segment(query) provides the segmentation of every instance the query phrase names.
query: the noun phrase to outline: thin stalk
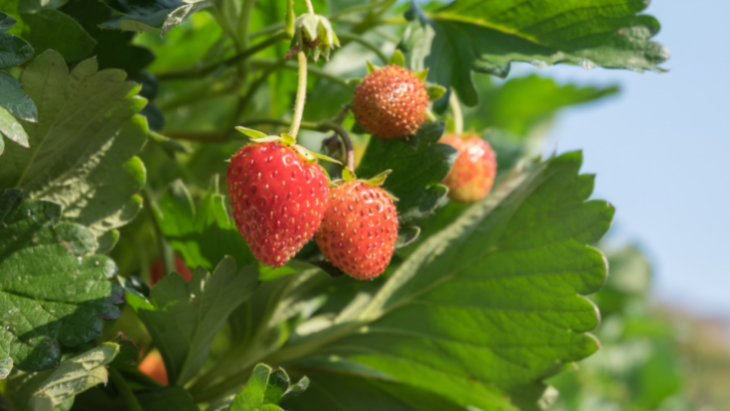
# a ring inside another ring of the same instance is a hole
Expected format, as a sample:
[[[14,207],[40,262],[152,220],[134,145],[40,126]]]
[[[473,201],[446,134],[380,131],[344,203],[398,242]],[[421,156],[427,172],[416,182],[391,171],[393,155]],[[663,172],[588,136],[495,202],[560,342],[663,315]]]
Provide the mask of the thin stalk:
[[[275,32],[284,28],[286,23],[282,22],[277,22],[261,29],[256,31],[251,32],[248,37],[250,39],[248,40],[269,34]]]
[[[235,64],[242,60],[247,58],[283,40],[288,39],[286,34],[282,29],[271,37],[257,44],[242,51],[236,55],[221,62],[207,66],[201,69],[178,71],[157,74],[157,80],[162,81],[191,79],[205,77],[217,69],[222,66],[230,66]]]
[[[360,44],[366,48],[374,52],[383,63],[387,64],[389,59],[377,46],[363,37],[359,35],[352,33],[346,33],[338,33],[338,37],[342,42],[344,46],[347,41],[352,41],[356,42]]]
[[[346,153],[346,168],[354,174],[355,168],[354,166],[355,162],[354,153],[352,143],[347,132],[338,124],[330,122],[321,122],[318,130],[323,131],[333,131],[339,136],[343,143],[345,147]]]
[[[114,368],[109,368],[109,375],[111,380],[119,392],[120,396],[126,405],[129,411],[144,411],[131,389],[127,384],[123,376]]]
[[[248,32],[250,19],[256,0],[244,0],[238,24],[238,37],[243,49],[246,49],[248,46]]]
[[[343,79],[335,75],[331,74],[316,66],[309,66],[307,70],[309,74],[328,80],[345,88],[351,89],[350,85]],[[263,58],[253,58],[248,60],[252,67],[259,68],[269,67],[274,64],[276,64],[276,60]],[[285,69],[294,70],[299,70],[298,66],[296,63],[289,61],[284,66]]]
[[[463,134],[464,128],[463,113],[459,102],[455,92],[452,89],[449,102],[451,110],[454,118],[454,133],[458,135]]]
[[[298,62],[299,66],[298,73],[298,85],[296,97],[294,114],[289,134],[295,139],[296,139],[300,126],[303,114],[306,99],[307,77],[307,58],[304,52],[298,52]],[[311,9],[311,2],[307,0],[307,7]]]
[[[315,13],[311,0],[305,0],[306,5],[307,7],[308,13],[312,14],[316,14]]]

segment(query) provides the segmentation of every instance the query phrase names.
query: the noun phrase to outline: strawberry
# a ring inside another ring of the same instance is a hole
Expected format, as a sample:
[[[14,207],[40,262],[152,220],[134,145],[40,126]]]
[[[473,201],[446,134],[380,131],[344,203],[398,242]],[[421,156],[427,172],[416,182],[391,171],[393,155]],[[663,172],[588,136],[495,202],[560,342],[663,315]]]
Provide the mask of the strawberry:
[[[310,240],[320,225],[328,202],[328,180],[320,167],[315,163],[307,161],[302,155],[301,147],[288,145],[275,136],[243,147],[231,158],[227,173],[229,198],[237,228],[258,260],[267,266],[278,267],[283,265],[302,248],[305,243]]]
[[[356,88],[352,106],[352,110],[358,123],[369,133],[375,136],[383,138],[401,138],[414,134],[424,120],[429,98],[426,88],[422,80],[411,71],[396,65],[391,65],[376,70],[365,76]]]
[[[151,285],[153,286],[165,276],[163,260],[160,258],[153,263],[150,268],[150,275]],[[184,261],[179,255],[175,254],[174,257],[174,263],[176,272],[184,278],[188,282],[191,280],[193,273],[187,266]]]
[[[160,383],[164,385],[168,385],[168,378],[164,362],[159,351],[153,350],[143,359],[138,366],[139,371]]]
[[[454,147],[459,153],[457,158],[443,182],[449,189],[448,195],[450,199],[458,202],[469,203],[477,201],[485,197],[492,187],[496,173],[497,164],[495,153],[487,142],[475,135],[447,135],[439,141]]]
[[[372,186],[360,180],[342,182],[330,190],[329,207],[326,212],[322,226],[316,234],[315,239],[324,256],[347,274],[359,280],[377,277],[384,271],[390,261],[398,234],[398,219],[395,206],[389,194],[381,188]]]

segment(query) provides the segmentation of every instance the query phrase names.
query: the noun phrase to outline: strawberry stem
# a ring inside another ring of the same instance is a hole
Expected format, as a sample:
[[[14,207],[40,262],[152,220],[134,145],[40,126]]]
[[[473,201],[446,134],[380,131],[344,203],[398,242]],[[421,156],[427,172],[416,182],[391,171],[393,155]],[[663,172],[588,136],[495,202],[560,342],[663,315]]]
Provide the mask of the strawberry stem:
[[[324,131],[334,131],[341,139],[345,147],[346,153],[346,168],[354,174],[354,153],[352,143],[347,132],[338,124],[331,122],[321,122],[320,125],[319,130]]]
[[[450,95],[450,101],[449,99],[450,106],[454,119],[454,133],[458,135],[463,134],[464,128],[463,115],[460,104],[457,97],[453,89]]]
[[[297,54],[299,67],[298,74],[298,85],[295,106],[295,110],[289,134],[296,139],[301,123],[306,98],[307,76],[307,58],[304,52],[300,52]],[[308,1],[309,7],[311,6]]]
[[[311,2],[311,0],[305,0],[306,5],[307,7],[308,13],[313,14],[315,14],[313,6]]]

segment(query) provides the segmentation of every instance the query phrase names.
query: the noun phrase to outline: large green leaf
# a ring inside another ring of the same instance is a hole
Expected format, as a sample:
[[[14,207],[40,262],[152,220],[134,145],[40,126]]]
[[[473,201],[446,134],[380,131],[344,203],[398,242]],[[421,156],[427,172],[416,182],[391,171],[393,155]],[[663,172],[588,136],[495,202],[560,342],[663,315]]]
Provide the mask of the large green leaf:
[[[386,377],[411,386],[436,393],[459,404],[486,410],[535,409],[553,394],[540,382],[544,378],[559,372],[565,364],[587,357],[598,349],[598,343],[588,332],[597,326],[599,319],[596,307],[583,296],[598,291],[606,279],[606,264],[600,252],[587,245],[598,240],[609,227],[615,209],[604,201],[586,201],[593,189],[593,176],[578,175],[582,160],[581,153],[569,153],[532,167],[507,179],[493,194],[469,208],[453,223],[427,240],[403,262],[369,304],[362,310],[347,309],[329,328],[300,337],[265,361],[288,363],[287,367],[327,370],[380,378]]]
[[[87,226],[95,235],[99,236],[130,221],[141,208],[141,198],[135,195],[144,183],[146,173],[142,162],[134,155],[143,146],[148,132],[145,119],[134,114],[145,104],[145,100],[134,95],[140,87],[126,81],[124,71],[110,69],[97,72],[96,60],[92,59],[81,62],[70,73],[62,57],[54,51],[47,51],[35,59],[23,73],[21,80],[25,90],[39,106],[39,123],[21,122],[29,135],[30,149],[11,145],[0,159],[0,188],[17,187],[23,189],[26,198],[43,199],[59,203],[63,209],[63,219]]]
[[[119,308],[113,304],[121,302],[121,293],[107,280],[116,273],[116,265],[106,257],[92,254],[97,245],[92,232],[79,225],[60,221],[61,207],[54,203],[38,200],[23,201],[20,190],[13,189],[0,192],[0,310],[4,313],[0,322],[0,376],[6,377],[13,364],[23,371],[37,371],[57,366],[61,358],[61,346],[76,346],[98,336],[102,330],[102,319],[113,319],[119,316]]]
[[[160,202],[160,208],[155,215],[162,232],[171,245],[183,258],[189,267],[203,266],[210,271],[226,255],[232,256],[240,268],[256,261],[242,237],[229,217],[225,204],[225,197],[218,192],[218,182],[216,177],[211,184],[210,188],[196,210],[189,193],[182,181],[177,180],[172,183]]]
[[[266,364],[259,364],[254,367],[252,374],[243,390],[235,396],[230,406],[230,411],[283,411],[277,404],[281,401],[298,396],[308,388],[309,384],[309,378],[303,377],[296,385],[291,385],[290,379],[286,372],[282,369],[274,370]]]
[[[384,183],[384,187],[399,199],[396,204],[401,224],[420,218],[431,213],[441,199],[445,196],[447,189],[441,184],[456,157],[456,150],[450,146],[438,143],[444,129],[443,124],[423,124],[411,141],[400,139],[372,139],[362,159],[357,171],[358,176],[362,178],[371,178],[386,170],[393,170]]]
[[[161,35],[163,36],[177,25],[181,23],[191,14],[197,11],[214,5],[214,0],[104,0],[108,5],[124,14],[124,15],[104,23],[102,27],[134,31],[149,31],[162,28]]]
[[[248,266],[238,272],[234,258],[228,257],[222,260],[211,275],[202,267],[197,268],[189,284],[180,275],[167,275],[152,288],[149,301],[136,294],[128,292],[127,299],[152,336],[163,357],[169,380],[173,384],[182,385],[194,377],[203,365],[209,353],[214,337],[224,324],[229,314],[252,294],[256,287],[258,275],[254,266]]]
[[[657,65],[670,57],[666,48],[650,39],[659,31],[660,25],[652,16],[638,14],[648,6],[648,2],[641,0],[622,0],[610,2],[602,0],[582,0],[555,2],[540,0],[506,0],[498,1],[476,0],[460,0],[430,14],[423,21],[428,23],[423,28],[418,21],[411,24],[410,47],[424,49],[425,65],[430,68],[429,79],[442,85],[455,87],[461,99],[468,105],[477,104],[477,97],[471,78],[471,70],[506,77],[513,61],[532,63],[541,67],[558,63],[578,64],[587,68],[598,67],[662,71]],[[414,4],[410,14],[414,16],[421,13]],[[413,44],[424,41],[431,44],[418,46]]]

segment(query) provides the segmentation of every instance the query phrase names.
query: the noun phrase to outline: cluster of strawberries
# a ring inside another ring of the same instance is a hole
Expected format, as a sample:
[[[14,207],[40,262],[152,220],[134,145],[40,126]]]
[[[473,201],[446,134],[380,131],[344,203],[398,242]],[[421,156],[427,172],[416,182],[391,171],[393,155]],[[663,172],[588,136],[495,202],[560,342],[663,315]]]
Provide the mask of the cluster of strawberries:
[[[231,159],[227,174],[230,203],[237,227],[254,254],[263,264],[274,267],[282,266],[291,258],[313,237],[325,257],[338,268],[356,279],[367,279],[379,276],[389,264],[398,235],[398,217],[392,196],[379,186],[383,181],[344,180],[331,183],[319,165],[304,158],[300,150],[283,140],[271,138],[257,140],[238,151]],[[352,108],[355,118],[364,130],[379,138],[403,138],[413,134],[425,120],[429,98],[423,80],[409,70],[395,64],[371,72],[356,87]],[[491,189],[496,171],[495,155],[488,143],[475,136],[448,135],[440,141],[457,148],[459,155],[444,182],[450,188],[449,197],[455,201],[472,202],[483,198]]]

